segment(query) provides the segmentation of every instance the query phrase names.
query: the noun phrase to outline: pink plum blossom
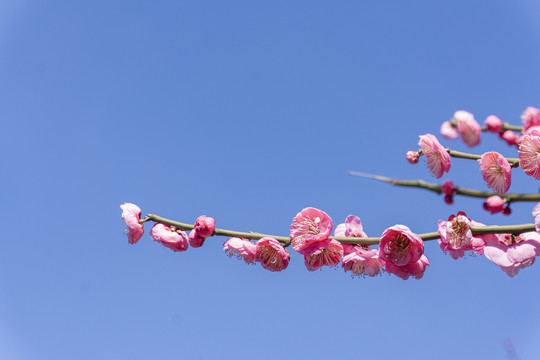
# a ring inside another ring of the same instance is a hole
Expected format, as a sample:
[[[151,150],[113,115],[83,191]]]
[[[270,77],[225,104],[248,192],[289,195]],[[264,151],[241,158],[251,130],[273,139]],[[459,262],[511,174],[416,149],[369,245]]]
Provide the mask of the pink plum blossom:
[[[488,152],[483,154],[479,162],[483,178],[489,187],[499,193],[503,194],[507,192],[511,183],[511,167],[508,161],[500,154],[496,152]]]
[[[406,157],[409,163],[414,164],[418,163],[419,157],[419,153],[416,151],[409,151],[406,153]]]
[[[199,236],[199,235],[195,230],[191,230],[188,237],[190,246],[194,248],[198,248],[202,246],[204,243],[206,238],[204,237]]]
[[[366,233],[363,231],[363,227],[360,218],[354,215],[349,215],[346,219],[345,223],[342,223],[336,226],[334,233],[334,236],[339,237],[359,237],[357,238],[367,237]],[[369,246],[364,245],[342,244],[344,251],[344,255],[347,255],[354,251],[357,248],[363,248],[369,251]]]
[[[422,150],[426,157],[428,167],[433,174],[436,178],[440,178],[444,172],[449,172],[451,165],[451,160],[449,155],[445,148],[440,144],[436,137],[431,134],[420,135],[419,145],[421,146]]]
[[[156,223],[151,229],[150,236],[156,241],[160,243],[164,246],[176,252],[184,251],[188,249],[188,236],[183,230],[177,229],[173,226],[160,223]]]
[[[273,238],[268,237],[264,237],[257,241],[256,246],[256,261],[260,262],[263,267],[268,270],[275,272],[284,270],[288,266],[290,259],[290,254],[278,241]]]
[[[455,189],[456,191],[456,187],[451,180],[445,180],[441,185],[441,190],[444,194],[448,195],[452,195],[454,191]]]
[[[336,266],[341,260],[343,256],[343,247],[341,243],[333,239],[327,239],[327,240],[314,243],[305,249],[304,253],[305,265],[309,271],[314,271],[324,266]]]
[[[350,271],[354,274],[361,276],[367,275],[373,277],[381,273],[382,269],[384,265],[384,261],[380,259],[377,250],[367,250],[358,248],[353,252],[352,252],[343,258],[342,265],[345,271]]]
[[[532,213],[532,214],[534,218],[535,227],[536,231],[540,233],[540,203],[539,203],[533,208]]]
[[[483,248],[485,244],[483,237],[485,235],[473,235],[470,229],[471,226],[485,226],[485,225],[469,219],[464,212],[460,211],[457,216],[451,215],[447,221],[439,221],[438,230],[440,236],[441,236],[438,242],[442,251],[450,255],[453,259],[457,259],[461,257],[465,256],[466,251],[473,251],[479,255],[483,255]]]
[[[490,260],[496,264],[511,277],[515,276],[520,270],[533,264],[536,256],[540,255],[540,235],[536,232],[527,232],[516,236],[509,234],[498,234],[497,236],[486,239],[486,244],[484,248],[484,255]]]
[[[480,142],[481,130],[480,126],[472,114],[466,111],[461,110],[454,113],[454,119],[457,123],[458,132],[461,136],[464,143],[471,147],[478,145]]]
[[[540,126],[540,109],[532,107],[527,107],[525,111],[523,113],[521,117],[524,125],[524,130],[526,130],[532,127],[536,126]]]
[[[123,209],[122,218],[125,222],[127,226],[127,231],[128,241],[130,244],[134,244],[138,242],[141,238],[144,232],[143,224],[140,224],[141,210],[138,206],[131,203],[126,203],[119,206]]]
[[[513,130],[507,130],[500,134],[500,136],[501,138],[506,141],[508,145],[513,146],[517,145],[520,141],[518,137]]]
[[[391,262],[387,262],[385,267],[387,272],[395,275],[403,279],[403,280],[407,280],[411,275],[417,279],[421,279],[422,278],[426,268],[429,264],[429,261],[426,255],[422,254],[419,260],[410,264],[402,266],[397,266]]]
[[[309,207],[304,209],[295,216],[290,227],[290,235],[293,249],[301,253],[313,243],[326,240],[330,236],[333,226],[331,218],[324,212],[315,208]]]
[[[505,207],[505,200],[501,198],[501,197],[497,195],[493,195],[493,196],[488,197],[484,203],[483,204],[484,209],[488,211],[492,214],[498,213],[503,211]]]
[[[247,264],[255,263],[256,259],[256,252],[257,246],[249,240],[233,237],[227,240],[224,244],[223,250],[230,256],[235,256],[240,259],[244,260]]]
[[[213,234],[215,230],[215,221],[212,217],[208,217],[204,215],[201,215],[196,221],[194,225],[194,229],[199,236],[205,238],[213,235]]]
[[[540,155],[540,132],[536,131],[532,131],[530,135],[524,136],[519,146],[519,164],[526,174],[532,176],[536,179],[540,179]]]
[[[500,133],[502,129],[503,123],[498,117],[494,115],[491,115],[487,117],[485,121],[485,125],[487,126],[488,131],[495,133]]]
[[[439,244],[444,243],[449,248],[455,250],[466,248],[471,243],[473,236],[472,232],[470,229],[471,225],[471,221],[467,218],[465,213],[460,211],[457,216],[451,215],[447,221],[438,220],[438,232],[440,236]]]
[[[452,125],[450,121],[445,121],[441,126],[440,131],[441,135],[446,138],[449,139],[456,139],[459,135],[457,128]]]
[[[418,235],[414,233],[407,227],[403,225],[395,225],[385,230],[381,237],[379,247],[379,257],[389,263],[399,266],[403,266],[418,262],[424,251],[424,244],[422,239]]]

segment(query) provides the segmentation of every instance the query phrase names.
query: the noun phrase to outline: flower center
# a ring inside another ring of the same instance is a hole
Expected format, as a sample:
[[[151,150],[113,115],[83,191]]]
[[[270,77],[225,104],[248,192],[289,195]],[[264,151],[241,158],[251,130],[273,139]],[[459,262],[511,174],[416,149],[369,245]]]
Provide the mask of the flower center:
[[[390,242],[389,241],[388,248],[389,252],[393,255],[394,259],[398,259],[403,257],[409,250],[410,246],[410,241],[406,236],[400,235],[397,238]]]

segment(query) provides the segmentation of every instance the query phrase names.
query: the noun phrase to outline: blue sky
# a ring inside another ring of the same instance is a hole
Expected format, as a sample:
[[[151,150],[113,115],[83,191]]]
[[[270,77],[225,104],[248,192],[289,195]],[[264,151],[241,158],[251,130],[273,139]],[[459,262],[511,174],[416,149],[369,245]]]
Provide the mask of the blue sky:
[[[536,1],[283,1],[113,1],[7,1],[0,2],[0,149],[3,154],[0,176],[3,224],[0,248],[0,357],[8,359],[243,359],[308,358],[505,359],[504,341],[511,338],[521,359],[537,358],[540,352],[539,265],[528,268],[512,279],[482,256],[455,261],[442,253],[435,242],[425,243],[431,264],[422,280],[403,280],[386,275],[373,279],[353,279],[339,268],[307,272],[300,254],[292,254],[289,268],[278,274],[228,258],[222,251],[223,238],[210,238],[202,248],[175,254],[145,236],[136,246],[127,244],[119,204],[132,201],[145,212],[192,223],[202,213],[214,217],[219,228],[287,235],[291,220],[303,207],[314,206],[327,212],[338,225],[350,213],[361,217],[368,235],[377,236],[393,224],[405,224],[417,233],[434,231],[438,220],[464,209],[471,218],[489,224],[530,223],[532,204],[514,204],[512,217],[486,214],[477,199],[457,198],[453,206],[444,205],[441,197],[416,189],[400,189],[346,175],[350,169],[396,177],[436,181],[422,164],[411,166],[405,161],[405,151],[417,148],[418,134],[438,133],[440,124],[461,108],[472,112],[481,123],[490,113],[514,124],[527,106],[540,107],[540,35],[537,16],[540,7]],[[451,172],[443,177],[465,187],[486,189],[475,162],[455,159]],[[537,192],[538,182],[514,171],[512,192]],[[495,150],[513,157],[512,149],[486,134],[476,153]],[[462,143],[445,141],[452,149],[467,150]]]

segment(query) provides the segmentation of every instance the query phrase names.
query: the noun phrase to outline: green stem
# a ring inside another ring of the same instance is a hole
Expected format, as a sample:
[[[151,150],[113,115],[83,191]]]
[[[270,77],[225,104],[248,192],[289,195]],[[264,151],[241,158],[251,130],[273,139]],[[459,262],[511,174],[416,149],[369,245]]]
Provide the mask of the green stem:
[[[489,234],[508,233],[516,235],[524,232],[535,231],[535,224],[530,224],[495,226],[471,227],[472,233],[476,235],[483,234]],[[246,239],[257,240],[266,237],[271,237],[277,240],[285,246],[289,246],[291,241],[289,237],[262,234],[251,232],[241,232],[222,229],[215,229],[214,235],[232,237],[237,237]],[[195,227],[190,224],[175,221],[152,214],[148,214],[145,218],[140,221],[142,223],[148,221],[152,221],[165,224],[170,225],[182,230],[191,230]],[[381,237],[368,237],[364,238],[344,237],[337,237],[331,236],[331,238],[345,244],[374,245],[379,244]],[[439,234],[435,232],[417,234],[425,241],[434,240],[439,238]]]
[[[451,157],[467,159],[478,160],[482,158],[482,155],[466,153],[449,149],[450,148],[446,148],[447,151]],[[513,167],[519,167],[519,159],[517,158],[505,158],[510,164]]]
[[[456,187],[454,194],[465,196],[480,198],[487,198],[494,195],[497,195],[509,202],[540,202],[540,194],[526,193],[525,194],[513,193],[499,194],[495,192],[481,191],[470,189]],[[347,174],[355,176],[374,179],[380,181],[392,184],[398,186],[422,188],[434,192],[438,194],[442,194],[442,188],[439,184],[425,182],[422,180],[399,180],[377,175],[368,174],[354,171],[349,171]]]
[[[523,127],[521,126],[514,126],[507,123],[503,123],[502,127],[502,131],[504,131],[509,130],[522,132],[523,131]],[[451,124],[455,127],[457,127],[457,121],[453,120],[452,119]],[[488,131],[487,126],[480,127],[482,131]]]

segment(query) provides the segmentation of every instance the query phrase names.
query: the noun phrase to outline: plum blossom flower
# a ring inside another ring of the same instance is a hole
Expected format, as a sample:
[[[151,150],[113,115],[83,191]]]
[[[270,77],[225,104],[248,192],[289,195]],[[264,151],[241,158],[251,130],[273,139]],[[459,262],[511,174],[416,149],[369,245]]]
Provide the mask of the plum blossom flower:
[[[488,131],[495,133],[500,133],[502,129],[503,123],[498,117],[494,115],[491,115],[486,118],[485,122],[484,122],[487,127]]]
[[[257,241],[256,246],[256,261],[260,262],[263,267],[268,270],[275,272],[284,270],[288,266],[290,259],[290,254],[278,241],[273,238],[269,237],[264,237]]]
[[[290,227],[290,232],[291,242],[294,249],[295,250],[301,253],[309,246],[316,242],[325,240],[330,236],[333,226],[331,218],[324,212],[315,208],[309,207],[304,209],[295,216]]]
[[[246,263],[250,264],[255,263],[256,259],[256,245],[250,241],[246,239],[232,237],[227,240],[224,244],[223,250],[230,256],[235,256],[240,259],[244,260]]]
[[[536,256],[540,255],[540,235],[536,232],[527,232],[516,236],[509,234],[498,234],[497,236],[486,239],[486,244],[484,248],[484,255],[490,260],[496,264],[511,277],[515,276],[520,270],[533,264]]]
[[[493,196],[488,197],[484,203],[483,204],[483,208],[488,211],[492,214],[498,213],[503,211],[505,207],[505,200],[501,198],[501,197],[497,195],[493,195]]]
[[[192,230],[191,230],[188,237],[190,246],[194,248],[198,248],[202,246],[204,243],[206,238],[204,237],[199,236],[199,235],[194,229]]]
[[[532,214],[534,218],[535,227],[536,231],[540,233],[540,203],[539,203],[533,208],[532,213]]]
[[[411,231],[407,226],[401,225],[395,225],[385,230],[381,237],[379,247],[379,257],[389,263],[399,266],[403,266],[417,262],[423,254],[424,248],[423,240],[416,234]]]
[[[511,183],[511,167],[508,161],[500,154],[496,152],[485,152],[479,161],[483,178],[489,187],[499,193],[503,194],[507,192]]]
[[[429,264],[429,261],[426,255],[422,254],[419,260],[410,264],[402,266],[398,266],[390,262],[386,262],[386,271],[395,275],[403,279],[403,280],[407,280],[410,276],[414,276],[417,280],[422,278],[426,268]]]
[[[455,260],[464,256],[467,251],[472,251],[479,255],[483,255],[483,249],[485,245],[485,237],[495,236],[491,234],[481,235],[473,235],[470,229],[471,226],[479,227],[480,226],[486,226],[483,224],[467,218],[465,213],[461,211],[456,215],[451,215],[447,221],[439,221],[438,232],[441,237],[438,242],[442,251],[450,255]]]
[[[459,135],[458,131],[456,127],[452,125],[450,121],[445,121],[441,126],[440,131],[441,135],[446,138],[449,139],[456,139]]]
[[[449,172],[451,165],[451,160],[449,155],[445,148],[440,144],[436,137],[431,134],[420,135],[419,145],[422,147],[422,152],[426,155],[426,159],[428,167],[433,174],[436,178],[440,178],[444,172]]]
[[[357,238],[367,237],[366,233],[363,231],[363,227],[361,221],[359,217],[354,215],[349,215],[346,219],[344,223],[337,225],[334,232],[334,236],[339,237],[359,237]],[[347,255],[354,251],[357,248],[362,248],[369,251],[369,246],[365,245],[342,244],[344,251],[344,255]]]
[[[406,157],[409,163],[414,164],[418,163],[419,157],[419,153],[416,151],[409,151],[406,153]]]
[[[151,229],[150,236],[156,241],[160,243],[164,246],[176,252],[184,251],[188,249],[188,236],[183,230],[177,229],[173,226],[160,223],[156,223]]]
[[[444,243],[446,247],[455,250],[466,248],[471,243],[473,236],[472,232],[470,229],[471,225],[471,221],[469,220],[464,212],[460,211],[457,216],[451,215],[447,221],[438,220],[438,232],[440,236],[439,243],[440,244]]]
[[[507,130],[500,134],[500,138],[506,141],[508,145],[513,146],[517,145],[520,141],[518,137],[513,130]]]
[[[461,110],[454,113],[454,119],[457,123],[458,132],[461,136],[464,143],[471,147],[478,145],[480,142],[481,130],[480,126],[472,114],[466,111]]]
[[[128,241],[130,244],[134,244],[140,240],[144,232],[143,224],[140,223],[141,209],[137,205],[130,203],[125,203],[119,206],[123,209],[122,218],[125,222],[127,226],[127,231]]]
[[[213,218],[202,215],[195,221],[194,227],[191,231],[189,235],[189,242],[192,247],[197,248],[203,245],[206,238],[213,235],[215,230],[215,221]]]
[[[377,250],[367,250],[358,248],[343,258],[342,263],[345,272],[350,271],[354,274],[361,276],[369,275],[371,278],[380,274],[384,265],[384,260],[380,259]]]
[[[525,111],[523,113],[521,117],[524,125],[524,130],[526,130],[532,127],[536,126],[540,126],[540,109],[532,107],[527,107]]]
[[[519,146],[518,152],[519,154],[519,164],[526,174],[532,176],[536,179],[540,179],[540,155],[540,131],[532,131],[530,135],[524,136]]]
[[[206,215],[201,215],[196,221],[194,225],[194,229],[200,237],[204,237],[205,238],[213,235],[213,234],[215,230],[215,222],[214,218],[205,216]]]
[[[327,239],[327,240],[314,243],[305,249],[304,253],[305,265],[309,271],[314,271],[324,266],[336,266],[341,260],[343,256],[343,247],[341,243],[333,239]]]

